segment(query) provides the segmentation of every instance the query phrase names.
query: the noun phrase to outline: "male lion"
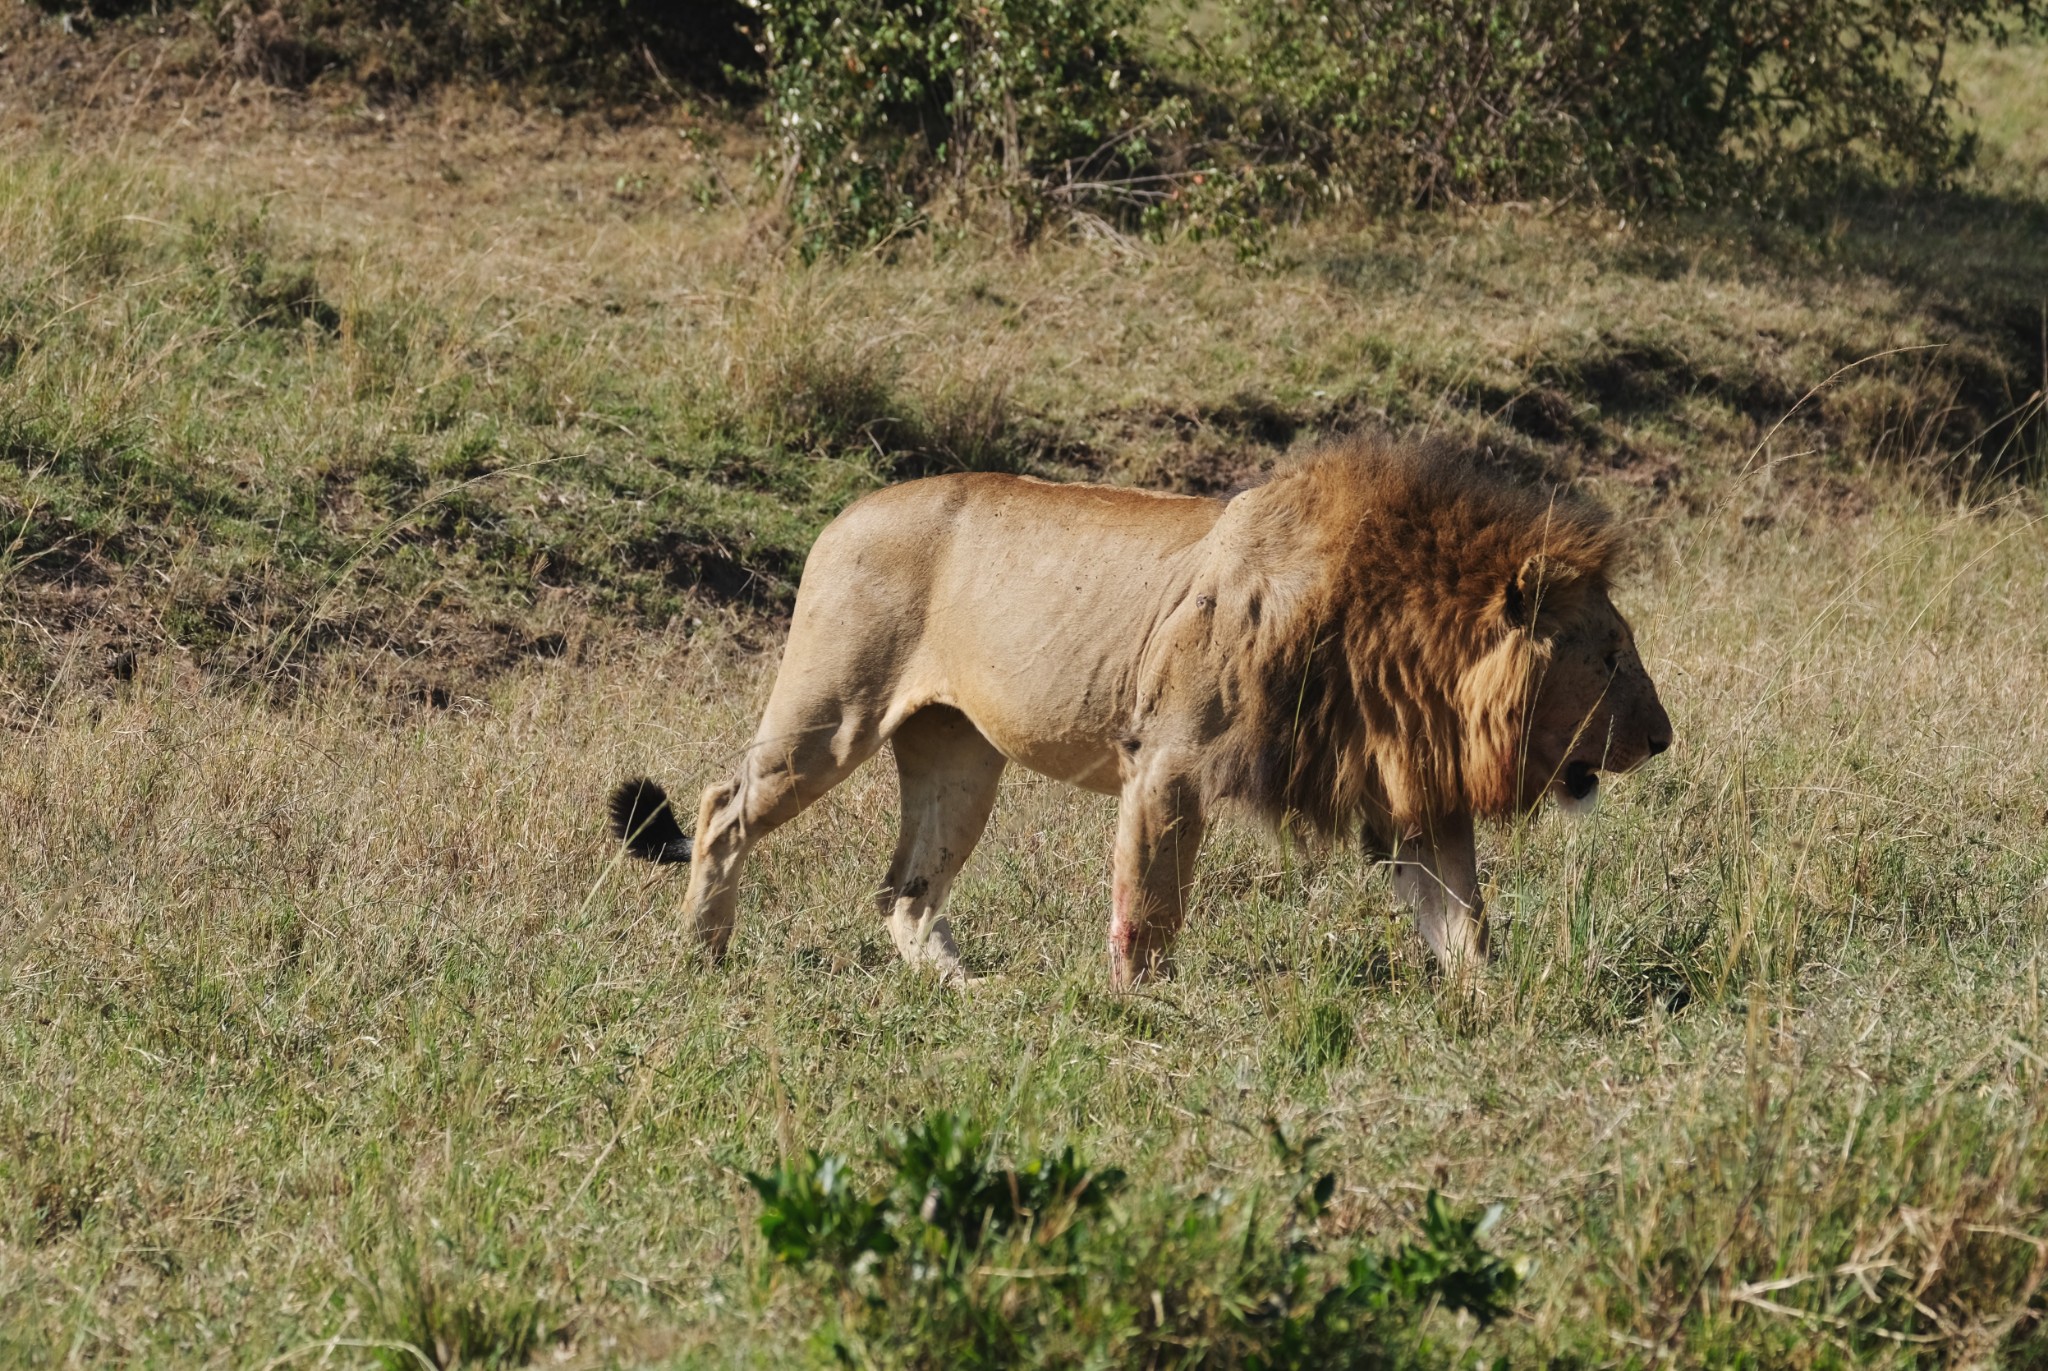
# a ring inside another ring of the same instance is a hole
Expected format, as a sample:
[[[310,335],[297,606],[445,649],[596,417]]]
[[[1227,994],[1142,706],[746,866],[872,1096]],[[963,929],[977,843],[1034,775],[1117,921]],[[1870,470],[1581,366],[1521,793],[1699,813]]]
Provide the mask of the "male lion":
[[[757,735],[733,777],[704,791],[692,844],[651,781],[626,782],[613,797],[614,827],[638,856],[692,863],[684,911],[713,957],[722,955],[733,929],[740,870],[749,850],[892,742],[901,785],[901,833],[878,900],[901,954],[956,979],[964,974],[942,901],[985,827],[1007,762],[1120,799],[1109,938],[1113,981],[1122,988],[1166,971],[1209,814],[1231,800],[1278,824],[1303,822],[1328,835],[1359,824],[1367,849],[1384,858],[1436,961],[1448,969],[1486,955],[1474,847],[1474,819],[1524,813],[1553,791],[1566,802],[1591,800],[1602,770],[1624,772],[1671,745],[1671,726],[1608,587],[1622,544],[1612,520],[1586,503],[1511,486],[1455,451],[1357,440],[1327,448],[1227,501],[983,474],[948,475],[886,488],[855,503],[822,532],[806,561],[784,657]]]

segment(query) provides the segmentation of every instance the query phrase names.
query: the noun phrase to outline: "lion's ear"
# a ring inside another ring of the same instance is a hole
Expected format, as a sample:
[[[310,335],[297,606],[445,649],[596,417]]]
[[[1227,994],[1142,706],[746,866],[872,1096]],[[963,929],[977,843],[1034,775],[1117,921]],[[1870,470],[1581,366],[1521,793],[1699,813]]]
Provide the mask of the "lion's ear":
[[[1572,568],[1550,560],[1539,553],[1529,556],[1507,583],[1503,596],[1503,616],[1512,628],[1525,629],[1531,627],[1544,599],[1555,595],[1573,576]]]

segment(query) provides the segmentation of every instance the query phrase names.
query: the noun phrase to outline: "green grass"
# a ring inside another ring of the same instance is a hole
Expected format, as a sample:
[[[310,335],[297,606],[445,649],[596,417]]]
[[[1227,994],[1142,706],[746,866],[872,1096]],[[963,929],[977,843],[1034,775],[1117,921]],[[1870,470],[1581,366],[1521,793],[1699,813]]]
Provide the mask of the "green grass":
[[[1527,1263],[1512,1315],[1489,1326],[1425,1304],[1385,1328],[1392,1363],[2039,1366],[2048,1214],[2040,960],[2048,927],[2048,552],[2037,487],[1992,475],[2039,461],[2041,208],[2010,189],[1816,208],[1782,222],[1662,221],[1543,209],[1283,231],[1264,266],[1198,244],[1050,243],[1023,253],[968,242],[797,270],[754,233],[741,162],[662,128],[560,137],[480,115],[436,139],[235,128],[229,154],[200,156],[190,137],[10,142],[0,163],[0,595],[9,735],[0,774],[0,1363],[33,1365],[763,1365],[815,1356],[814,1331],[849,1319],[841,1291],[772,1262],[749,1179],[817,1149],[871,1164],[884,1137],[944,1109],[980,1120],[1005,1164],[1062,1149],[1128,1174],[1087,1257],[1106,1304],[1038,1348],[1073,1365],[1221,1359],[1231,1325],[1171,1321],[1228,1302],[1281,1246],[1302,1175],[1269,1141],[1318,1134],[1335,1189],[1302,1238],[1315,1272],[1419,1243],[1432,1189],[1463,1215],[1504,1206],[1487,1248]],[[1383,884],[1351,854],[1279,849],[1244,824],[1218,830],[1172,983],[1131,996],[1106,989],[1108,802],[1016,774],[950,905],[977,988],[963,995],[900,966],[868,898],[894,835],[890,768],[867,768],[756,854],[731,964],[706,970],[677,918],[681,876],[623,862],[600,830],[604,791],[640,771],[685,792],[718,776],[748,737],[774,665],[774,614],[820,521],[881,480],[970,465],[1213,488],[1327,429],[1365,421],[1466,434],[1605,495],[1634,521],[1645,555],[1623,593],[1679,740],[1579,825],[1549,815],[1484,841],[1502,957],[1473,999],[1437,987]],[[962,1288],[998,1290],[992,1254]]]

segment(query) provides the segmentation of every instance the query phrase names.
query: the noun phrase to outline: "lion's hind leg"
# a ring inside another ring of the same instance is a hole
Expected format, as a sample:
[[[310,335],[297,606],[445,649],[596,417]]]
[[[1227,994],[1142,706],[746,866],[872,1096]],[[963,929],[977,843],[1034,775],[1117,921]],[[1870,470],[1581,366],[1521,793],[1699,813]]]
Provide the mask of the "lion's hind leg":
[[[772,702],[769,713],[733,778],[707,788],[701,798],[692,847],[690,880],[683,913],[712,959],[722,958],[735,926],[740,870],[750,849],[770,832],[793,819],[878,751],[883,740],[878,728],[863,716],[843,715],[792,720]]]
[[[928,706],[906,720],[891,737],[901,789],[901,827],[886,880],[876,899],[895,943],[907,963],[931,967],[949,980],[966,979],[949,922],[940,912],[948,891],[983,832],[994,803],[1005,759],[960,711],[946,706]]]

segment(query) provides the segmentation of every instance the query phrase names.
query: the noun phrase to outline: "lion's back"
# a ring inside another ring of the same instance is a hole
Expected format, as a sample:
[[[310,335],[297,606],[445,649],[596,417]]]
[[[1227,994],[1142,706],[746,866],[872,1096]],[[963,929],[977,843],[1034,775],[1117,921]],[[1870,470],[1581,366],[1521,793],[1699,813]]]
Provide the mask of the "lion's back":
[[[1014,611],[1056,614],[1127,604],[1144,585],[1161,583],[1164,566],[1210,531],[1223,507],[1217,500],[1090,484],[1066,484],[995,473],[961,473],[927,478],[883,488],[850,505],[818,538],[806,563],[803,586],[849,578],[867,591],[975,613]]]

